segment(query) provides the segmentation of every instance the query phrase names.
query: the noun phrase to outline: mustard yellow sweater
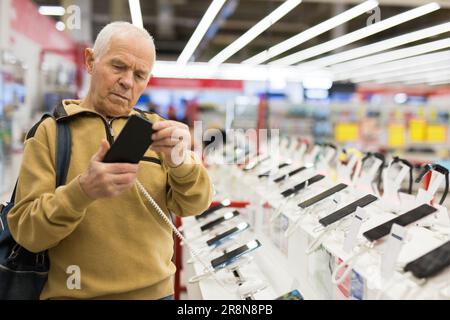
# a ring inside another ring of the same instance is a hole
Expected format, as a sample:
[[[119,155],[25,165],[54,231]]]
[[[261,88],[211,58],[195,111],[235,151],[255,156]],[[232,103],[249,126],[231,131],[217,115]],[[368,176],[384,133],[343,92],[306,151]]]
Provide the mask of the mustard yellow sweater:
[[[175,267],[171,260],[173,253],[172,229],[164,223],[137,188],[136,184],[118,197],[92,200],[81,189],[78,178],[87,167],[91,157],[99,148],[101,140],[107,136],[108,123],[100,115],[79,106],[79,101],[66,101],[62,103],[67,117],[71,117],[70,124],[72,139],[71,159],[66,185],[55,188],[55,171],[56,125],[54,120],[48,119],[41,123],[34,137],[26,141],[20,174],[15,206],[8,215],[8,222],[14,239],[29,251],[38,252],[48,249],[50,264],[48,279],[40,299],[58,298],[105,299],[158,299],[173,293],[173,277]],[[210,205],[212,190],[206,169],[200,164],[184,164],[176,168],[170,168],[164,162],[162,155],[149,149],[139,164],[138,178],[163,210],[182,216],[199,214]],[[72,265],[79,267],[81,289],[66,285],[67,281],[73,273]],[[126,116],[111,120],[112,131],[116,137],[126,122]],[[164,120],[155,114],[149,114],[148,118],[153,122]]]

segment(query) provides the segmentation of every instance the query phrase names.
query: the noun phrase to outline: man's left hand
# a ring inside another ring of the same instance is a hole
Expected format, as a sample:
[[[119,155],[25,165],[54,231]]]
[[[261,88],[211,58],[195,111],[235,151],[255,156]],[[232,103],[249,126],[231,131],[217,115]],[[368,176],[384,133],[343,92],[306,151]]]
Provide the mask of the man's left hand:
[[[163,153],[165,160],[170,167],[176,167],[184,163],[185,160],[191,145],[191,137],[188,126],[180,122],[169,120],[154,123],[153,126],[154,133],[152,135],[153,142],[151,146],[152,150]]]

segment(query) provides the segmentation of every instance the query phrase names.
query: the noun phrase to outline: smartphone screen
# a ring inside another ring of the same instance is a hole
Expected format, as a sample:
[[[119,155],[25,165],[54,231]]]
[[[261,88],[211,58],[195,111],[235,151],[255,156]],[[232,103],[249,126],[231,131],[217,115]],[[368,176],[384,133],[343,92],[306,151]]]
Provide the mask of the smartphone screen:
[[[389,234],[393,224],[397,224],[401,226],[406,226],[427,216],[436,211],[437,209],[427,204],[424,204],[420,206],[399,216],[388,221],[374,228],[367,231],[363,234],[370,242],[375,241]]]
[[[364,207],[377,200],[379,199],[375,196],[369,194],[336,211],[329,215],[319,220],[319,223],[323,225],[323,226],[327,226],[332,224],[338,221],[356,211],[357,207]]]
[[[117,163],[121,162],[128,163],[138,163],[142,158],[152,142],[151,135],[152,137],[152,123],[146,119],[136,115],[129,116],[129,118],[114,143],[110,147],[105,156],[102,162],[109,163]]]
[[[214,269],[220,269],[225,267],[230,264],[237,259],[246,254],[256,249],[261,246],[261,243],[257,240],[253,240],[248,243],[229,252],[228,252],[221,256],[212,260],[211,264]]]
[[[320,175],[313,176],[313,177],[306,180],[282,192],[281,194],[283,197],[287,197],[300,191],[306,187],[307,184],[309,186],[323,179],[325,176],[318,174]]]
[[[275,179],[274,180],[275,183],[278,183],[284,180],[285,178],[294,176],[296,174],[308,168],[304,166],[301,167],[296,169],[292,171],[287,174],[281,175],[283,176],[278,177]]]
[[[311,198],[306,200],[298,205],[300,208],[304,209],[309,207],[338,192],[348,187],[347,186],[346,184],[341,183]]]
[[[207,245],[210,246],[215,246],[225,241],[231,237],[232,236],[236,235],[245,230],[249,228],[249,224],[244,222],[237,225],[237,226],[230,229],[206,241]]]
[[[406,272],[410,271],[415,277],[420,279],[424,278],[428,278],[438,274],[440,272],[447,267],[450,266],[450,241],[447,242],[435,249],[413,261],[409,263],[404,267],[404,271]]]
[[[229,220],[239,215],[239,211],[235,210],[236,211],[225,213],[223,216],[216,219],[205,224],[200,227],[201,231],[205,231],[210,229],[220,224],[225,221]]]

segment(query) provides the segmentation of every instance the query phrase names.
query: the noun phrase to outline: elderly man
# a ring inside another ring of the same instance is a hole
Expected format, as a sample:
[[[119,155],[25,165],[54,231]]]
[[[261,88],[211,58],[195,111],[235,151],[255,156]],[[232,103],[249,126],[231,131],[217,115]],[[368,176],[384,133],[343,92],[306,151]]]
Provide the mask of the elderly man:
[[[16,197],[16,204],[7,217],[12,235],[17,242],[32,253],[48,250],[50,265],[48,280],[41,294],[41,299],[77,298],[126,299],[162,299],[173,295],[173,275],[176,269],[171,260],[173,253],[172,229],[155,211],[135,184],[137,178],[164,211],[186,216],[200,213],[209,206],[211,198],[211,184],[205,168],[197,161],[189,149],[190,139],[188,127],[178,122],[165,120],[154,114],[146,114],[150,121],[154,123],[153,143],[139,165],[126,163],[103,163],[102,160],[110,145],[126,123],[128,116],[139,113],[132,109],[147,85],[155,59],[155,48],[151,36],[144,30],[125,22],[115,22],[104,27],[97,37],[93,48],[85,51],[86,68],[91,77],[90,90],[82,101],[62,101],[63,117],[69,117],[72,140],[70,165],[66,185],[55,188],[55,143],[56,125],[54,119],[48,118],[40,124],[34,136],[26,142]],[[70,270],[79,270],[80,287],[67,286]]]

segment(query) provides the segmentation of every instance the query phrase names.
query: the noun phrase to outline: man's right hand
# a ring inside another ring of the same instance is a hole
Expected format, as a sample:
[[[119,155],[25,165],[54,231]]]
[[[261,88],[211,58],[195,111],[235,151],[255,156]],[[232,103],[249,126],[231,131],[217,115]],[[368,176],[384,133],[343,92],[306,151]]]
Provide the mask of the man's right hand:
[[[138,164],[122,163],[103,163],[102,161],[110,146],[108,142],[103,138],[100,148],[91,159],[87,170],[79,177],[80,184],[83,190],[90,198],[95,199],[106,197],[113,197],[119,195],[132,186],[136,179],[138,168]]]

